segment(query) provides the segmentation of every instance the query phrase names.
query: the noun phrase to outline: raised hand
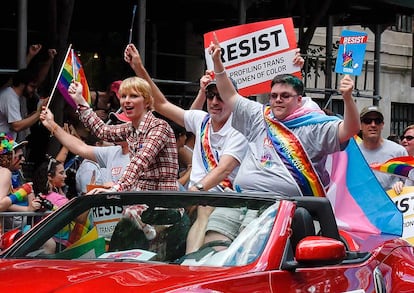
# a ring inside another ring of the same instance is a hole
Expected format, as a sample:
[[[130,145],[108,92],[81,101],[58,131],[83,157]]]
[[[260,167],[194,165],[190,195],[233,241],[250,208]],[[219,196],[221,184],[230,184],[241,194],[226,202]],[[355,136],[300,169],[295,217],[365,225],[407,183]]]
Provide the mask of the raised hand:
[[[354,88],[354,82],[351,77],[347,74],[340,80],[340,85],[339,90],[344,98],[352,98],[352,92]]]
[[[138,50],[137,49],[134,44],[128,44],[124,51],[124,60],[128,63],[129,63],[134,72],[137,67],[142,65],[142,60]]]
[[[70,85],[68,89],[68,92],[70,96],[77,105],[89,106],[86,101],[82,95],[83,87],[81,83],[77,81],[73,80]]]

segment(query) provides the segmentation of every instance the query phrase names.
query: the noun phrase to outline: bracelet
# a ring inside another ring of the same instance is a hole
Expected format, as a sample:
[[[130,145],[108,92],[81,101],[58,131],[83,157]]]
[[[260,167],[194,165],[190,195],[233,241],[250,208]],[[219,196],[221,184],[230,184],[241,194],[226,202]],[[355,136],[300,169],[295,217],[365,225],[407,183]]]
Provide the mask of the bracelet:
[[[51,131],[50,136],[50,137],[54,136],[54,134],[58,127],[58,126],[57,122]]]
[[[220,72],[215,72],[214,70],[215,75],[221,75],[225,73],[227,71],[224,69]]]

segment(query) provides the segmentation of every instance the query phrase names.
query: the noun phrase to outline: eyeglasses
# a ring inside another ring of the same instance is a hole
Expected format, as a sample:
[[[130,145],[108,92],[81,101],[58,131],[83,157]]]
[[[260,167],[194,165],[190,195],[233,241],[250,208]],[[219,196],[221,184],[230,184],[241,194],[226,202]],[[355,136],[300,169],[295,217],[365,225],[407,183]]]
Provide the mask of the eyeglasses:
[[[220,97],[219,93],[214,92],[210,91],[207,91],[206,94],[206,98],[209,100],[213,100],[214,97],[218,98],[217,99],[217,100],[222,101],[221,97]]]
[[[382,123],[383,123],[383,119],[381,118],[362,118],[361,121],[362,123],[367,124],[371,124],[372,122],[373,120],[377,126],[378,125]]]
[[[401,141],[405,139],[408,141],[410,141],[414,139],[414,136],[409,136],[411,135],[405,136],[404,135],[400,137]]]
[[[273,99],[277,99],[279,97],[281,98],[279,99],[286,100],[292,97],[296,97],[299,95],[294,95],[290,93],[285,92],[283,93],[278,94],[276,93],[271,93],[269,96],[269,98]]]

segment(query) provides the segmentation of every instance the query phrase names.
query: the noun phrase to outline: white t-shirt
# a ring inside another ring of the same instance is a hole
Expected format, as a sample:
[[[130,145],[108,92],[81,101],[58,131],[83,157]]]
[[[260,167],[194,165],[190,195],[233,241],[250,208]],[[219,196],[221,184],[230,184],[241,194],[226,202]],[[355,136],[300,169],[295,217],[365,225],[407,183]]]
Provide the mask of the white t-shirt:
[[[247,142],[242,134],[231,127],[231,115],[220,131],[214,132],[210,123],[210,142],[213,152],[217,154],[219,158],[225,154],[234,157],[237,161],[241,162],[245,155],[247,148]],[[201,135],[201,125],[205,117],[209,113],[199,110],[186,110],[184,117],[185,127],[187,131],[194,133],[195,137],[195,141],[192,160],[192,170],[190,176],[190,187],[205,177],[208,173],[203,164],[200,141]],[[237,173],[238,168],[235,168],[228,177],[232,183]],[[217,188],[212,188],[211,191],[221,191]]]
[[[76,190],[78,194],[87,192],[86,185],[89,185],[94,172],[95,172],[95,184],[100,185],[104,184],[104,176],[106,176],[106,168],[101,168],[96,162],[86,159],[84,159],[79,166],[78,170],[77,168],[75,179],[76,179]]]
[[[11,133],[15,140],[17,136],[17,133],[11,130],[10,125],[11,123],[22,120],[20,108],[20,98],[16,93],[10,86],[0,91],[0,132]]]
[[[299,186],[277,153],[268,137],[266,126],[263,115],[263,104],[245,98],[240,96],[237,100],[234,108],[232,126],[245,135],[249,143],[249,148],[245,157],[242,162],[234,184],[239,187],[242,192],[271,192],[277,195],[292,196],[302,195]],[[341,146],[338,135],[338,128],[341,120],[338,120],[304,126],[291,130],[300,141],[307,153],[324,186],[329,185],[329,175],[325,167],[325,164],[328,154],[341,150]]]
[[[118,182],[125,170],[127,165],[130,163],[130,158],[129,153],[125,154],[122,153],[122,147],[118,145],[114,145],[116,146],[95,147],[94,150],[97,162],[101,168],[106,168],[106,174],[103,178],[104,182]]]

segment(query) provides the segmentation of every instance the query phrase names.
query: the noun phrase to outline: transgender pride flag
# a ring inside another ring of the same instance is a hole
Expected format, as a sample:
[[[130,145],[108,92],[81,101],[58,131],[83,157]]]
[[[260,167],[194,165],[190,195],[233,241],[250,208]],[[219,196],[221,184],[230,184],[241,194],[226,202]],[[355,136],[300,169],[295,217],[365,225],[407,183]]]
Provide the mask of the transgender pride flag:
[[[338,152],[331,155],[331,168],[330,172],[331,178],[331,183],[327,195],[332,204],[338,225],[342,229],[346,231],[371,233],[378,234],[389,234],[402,236],[403,224],[403,215],[396,206],[382,187],[363,156],[355,140],[352,137],[344,151]]]
[[[69,95],[68,90],[69,84],[74,80],[78,81],[82,84],[83,88],[83,96],[90,106],[91,102],[91,98],[89,88],[84,71],[79,58],[74,51],[70,46],[62,68],[61,73],[58,79],[57,87],[59,91],[65,99],[69,105],[76,109],[77,106]]]

